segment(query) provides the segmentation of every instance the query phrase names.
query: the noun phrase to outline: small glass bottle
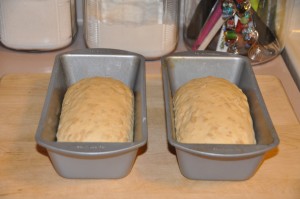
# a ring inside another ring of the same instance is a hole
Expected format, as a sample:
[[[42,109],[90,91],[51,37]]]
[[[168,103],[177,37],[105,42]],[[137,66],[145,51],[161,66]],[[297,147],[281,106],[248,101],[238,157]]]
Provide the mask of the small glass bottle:
[[[84,20],[86,45],[90,48],[112,48],[130,51],[138,53],[146,57],[146,59],[156,59],[173,51],[177,45],[178,37],[178,13],[179,5],[178,0],[85,0],[85,16]]]
[[[259,0],[261,1],[253,0],[185,0],[184,5],[184,20],[183,35],[186,46],[190,50],[206,50],[221,51],[248,56],[251,60],[253,65],[266,62],[274,58],[281,53],[284,47],[286,35],[289,25],[290,13],[295,0]]]
[[[19,50],[48,51],[58,49],[65,47],[71,43],[77,31],[76,20],[75,0],[0,0],[0,29],[1,43],[5,46],[12,49]]]

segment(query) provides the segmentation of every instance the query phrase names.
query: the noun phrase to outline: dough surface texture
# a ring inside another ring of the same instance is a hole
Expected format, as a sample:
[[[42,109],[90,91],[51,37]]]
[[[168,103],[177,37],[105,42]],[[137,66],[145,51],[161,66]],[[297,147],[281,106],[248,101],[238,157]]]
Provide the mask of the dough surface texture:
[[[57,141],[60,142],[130,142],[133,138],[133,120],[134,98],[131,89],[121,81],[107,77],[93,77],[83,79],[69,87],[64,97],[57,135]]]
[[[209,76],[207,77],[194,79],[181,86],[176,92],[173,100],[175,119],[176,138],[178,142],[186,143],[217,144],[254,144],[256,143],[252,120],[246,95],[234,84],[222,78]]]

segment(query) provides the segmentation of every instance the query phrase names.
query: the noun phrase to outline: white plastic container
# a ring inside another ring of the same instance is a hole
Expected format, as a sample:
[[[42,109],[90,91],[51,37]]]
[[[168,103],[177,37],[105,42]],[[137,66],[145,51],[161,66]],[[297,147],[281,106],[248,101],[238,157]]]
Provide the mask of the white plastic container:
[[[84,20],[85,28],[85,35],[86,45],[90,48],[110,48],[126,50],[138,53],[146,57],[146,59],[153,59],[158,58],[171,52],[175,49],[178,38],[178,9],[179,5],[178,0],[85,0],[85,16]]]
[[[75,0],[0,0],[0,35],[2,44],[7,47],[18,50],[38,50],[43,51],[59,49],[64,47],[70,44],[76,32],[76,21]]]

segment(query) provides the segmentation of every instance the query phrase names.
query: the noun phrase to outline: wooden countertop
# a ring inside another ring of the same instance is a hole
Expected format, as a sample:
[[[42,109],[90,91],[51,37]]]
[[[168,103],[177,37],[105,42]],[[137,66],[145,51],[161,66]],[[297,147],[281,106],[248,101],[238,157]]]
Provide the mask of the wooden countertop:
[[[250,198],[270,198],[300,199],[300,125],[282,86],[280,81],[273,76],[258,75],[257,79],[268,109],[280,139],[280,144],[277,148],[267,153],[263,162],[256,173],[251,179],[244,181],[197,181],[187,179],[180,174],[175,155],[169,151],[167,145],[161,79],[160,75],[147,75],[148,130],[149,136],[147,150],[138,156],[130,174],[124,178],[115,180],[86,180],[66,179],[61,177],[55,172],[45,149],[37,146],[34,137],[46,93],[50,74],[11,74],[3,77],[0,84],[0,198],[20,198],[24,199],[45,198],[81,198],[173,198],[213,198],[231,199]]]

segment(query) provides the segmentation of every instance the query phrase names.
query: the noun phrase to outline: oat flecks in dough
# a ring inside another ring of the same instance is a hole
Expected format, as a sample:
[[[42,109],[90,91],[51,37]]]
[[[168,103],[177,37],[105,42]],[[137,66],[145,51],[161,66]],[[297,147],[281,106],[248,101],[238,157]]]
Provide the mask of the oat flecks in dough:
[[[209,76],[209,77],[193,79],[182,86],[178,89],[174,97],[175,126],[177,141],[184,143],[200,143],[223,144],[256,144],[252,120],[246,95],[234,84],[222,78],[220,78]]]
[[[112,78],[104,77],[93,77],[84,79],[83,79],[71,86],[67,91],[63,100],[62,109],[57,135],[57,141],[62,142],[128,142],[132,141],[133,118],[134,97],[130,88],[120,81]]]

